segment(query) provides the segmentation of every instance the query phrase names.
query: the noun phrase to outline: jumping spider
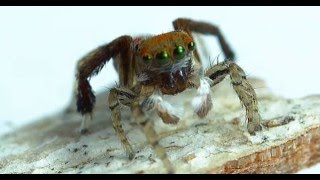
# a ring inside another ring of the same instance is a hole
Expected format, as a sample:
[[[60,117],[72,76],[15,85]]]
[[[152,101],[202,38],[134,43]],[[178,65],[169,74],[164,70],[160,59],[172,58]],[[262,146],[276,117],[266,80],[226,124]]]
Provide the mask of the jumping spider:
[[[82,115],[86,115],[82,122],[81,128],[83,133],[87,130],[95,102],[95,98],[88,80],[93,76],[98,74],[105,64],[112,58],[114,59],[114,65],[119,75],[119,86],[111,89],[108,99],[109,107],[112,113],[112,121],[114,129],[130,159],[134,158],[134,151],[127,138],[121,125],[121,116],[120,105],[124,105],[130,107],[133,114],[137,119],[143,119],[143,109],[153,109],[166,124],[176,124],[180,120],[179,116],[172,106],[162,98],[162,95],[175,95],[189,88],[193,88],[197,89],[197,94],[192,103],[195,113],[201,118],[205,117],[212,106],[212,102],[210,92],[210,88],[221,82],[229,74],[233,87],[246,110],[247,126],[248,131],[252,136],[257,131],[261,130],[260,122],[261,118],[258,111],[257,99],[254,89],[247,80],[244,72],[238,65],[234,63],[234,54],[217,27],[213,25],[188,19],[179,18],[173,21],[174,31],[154,36],[142,36],[134,38],[126,35],[119,37],[107,44],[100,46],[82,58],[77,64],[76,83],[77,109]],[[223,52],[227,60],[210,66],[208,70],[203,70],[198,52],[193,39],[192,32],[213,35],[217,37],[221,46]],[[165,150],[158,144],[158,137],[153,126],[153,121],[145,119],[139,122],[143,127],[147,139],[169,172],[173,172],[174,169],[166,154]]]

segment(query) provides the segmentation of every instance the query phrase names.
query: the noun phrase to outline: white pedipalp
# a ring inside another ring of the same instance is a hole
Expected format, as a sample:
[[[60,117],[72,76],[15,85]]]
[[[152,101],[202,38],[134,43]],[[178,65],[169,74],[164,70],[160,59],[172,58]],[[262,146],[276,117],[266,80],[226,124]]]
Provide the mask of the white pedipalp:
[[[158,101],[160,102],[156,104],[157,106],[156,105],[157,110],[163,112],[167,112],[169,115],[179,117],[177,118],[181,118],[183,116],[184,112],[183,107],[179,106],[174,106],[168,102],[162,99],[162,101]]]
[[[211,108],[212,106],[211,94],[210,87],[211,80],[207,78],[201,78],[200,81],[200,86],[198,87],[196,96],[193,99],[191,103],[194,110],[201,118],[205,116]]]
[[[184,111],[183,107],[179,106],[176,106],[171,104],[167,101],[162,98],[162,95],[158,92],[156,93],[155,93],[148,98],[146,106],[149,106],[144,109],[151,110],[155,110],[162,113],[166,113],[172,117],[176,117],[180,118],[183,116],[184,112]]]

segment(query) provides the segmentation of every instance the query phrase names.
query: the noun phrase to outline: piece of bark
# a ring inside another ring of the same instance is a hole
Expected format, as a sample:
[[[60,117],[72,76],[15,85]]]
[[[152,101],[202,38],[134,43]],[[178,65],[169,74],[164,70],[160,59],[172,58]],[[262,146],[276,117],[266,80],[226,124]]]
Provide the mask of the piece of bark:
[[[257,92],[260,112],[263,119],[287,119],[288,123],[279,127],[265,128],[254,136],[250,136],[245,127],[245,112],[240,103],[228,80],[213,88],[213,108],[205,119],[200,119],[193,113],[190,103],[196,92],[191,90],[175,96],[171,96],[167,99],[184,107],[184,116],[177,125],[165,125],[158,117],[154,118],[156,129],[161,139],[160,144],[166,149],[169,159],[173,162],[177,173],[293,173],[304,168],[318,163],[320,159],[320,96],[310,96],[298,99],[286,99],[273,95],[261,80],[255,79],[250,79]],[[0,173],[162,173],[166,172],[161,162],[147,143],[142,130],[132,120],[128,108],[123,108],[122,120],[123,126],[136,152],[134,160],[129,160],[113,130],[110,117],[110,112],[107,107],[107,92],[97,95],[97,102],[91,128],[87,135],[80,135],[79,128],[82,117],[75,110],[75,101],[65,111],[53,116],[48,117],[18,129],[13,132],[0,137]]]

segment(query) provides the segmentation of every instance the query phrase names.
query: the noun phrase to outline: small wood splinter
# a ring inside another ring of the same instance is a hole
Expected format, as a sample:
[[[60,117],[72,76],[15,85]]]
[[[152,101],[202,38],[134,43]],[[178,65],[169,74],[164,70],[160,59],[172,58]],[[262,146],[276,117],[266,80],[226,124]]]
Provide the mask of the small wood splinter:
[[[265,119],[262,123],[262,125],[268,128],[271,128],[280,126],[288,124],[290,122],[295,120],[294,117],[290,116],[283,116],[281,117],[277,117],[272,119],[266,120]]]

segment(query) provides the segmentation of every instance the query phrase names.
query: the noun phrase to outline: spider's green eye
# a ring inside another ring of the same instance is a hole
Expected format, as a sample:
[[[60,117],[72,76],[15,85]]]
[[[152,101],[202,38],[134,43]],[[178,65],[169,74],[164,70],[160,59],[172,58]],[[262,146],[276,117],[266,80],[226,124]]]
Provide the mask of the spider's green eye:
[[[173,55],[176,60],[179,60],[185,57],[185,50],[183,46],[177,46],[174,50]]]
[[[189,50],[194,50],[195,48],[195,44],[192,40],[188,45]]]
[[[146,55],[144,56],[143,57],[143,61],[148,64],[152,62],[152,56],[150,55]]]
[[[163,51],[159,53],[156,55],[157,62],[159,65],[163,65],[169,62],[169,56],[167,52]]]

